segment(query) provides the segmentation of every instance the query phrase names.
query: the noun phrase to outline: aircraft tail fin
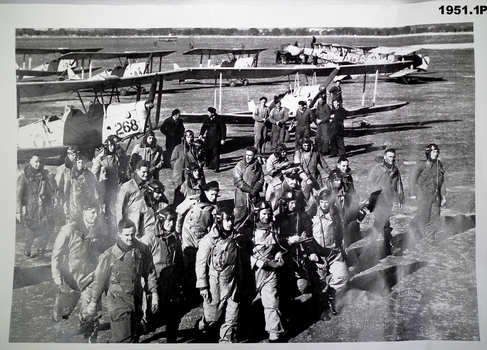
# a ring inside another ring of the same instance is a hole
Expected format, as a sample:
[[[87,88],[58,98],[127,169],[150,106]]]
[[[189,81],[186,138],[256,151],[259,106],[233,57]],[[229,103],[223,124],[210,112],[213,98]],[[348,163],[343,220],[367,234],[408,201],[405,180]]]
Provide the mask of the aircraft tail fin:
[[[176,63],[173,63],[173,68],[174,70],[178,70],[182,68]]]
[[[249,111],[253,112],[255,110],[256,106],[254,101],[250,99],[248,101],[248,105]]]

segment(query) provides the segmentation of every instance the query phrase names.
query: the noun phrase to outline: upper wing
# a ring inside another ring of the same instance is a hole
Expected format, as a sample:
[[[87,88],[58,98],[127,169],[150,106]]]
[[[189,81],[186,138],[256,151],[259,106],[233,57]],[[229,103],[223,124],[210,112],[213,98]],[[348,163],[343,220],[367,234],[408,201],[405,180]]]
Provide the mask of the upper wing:
[[[249,49],[241,48],[231,48],[227,49],[209,48],[196,48],[190,50],[183,53],[183,55],[199,55],[197,56],[206,55],[210,56],[213,55],[218,55],[223,54],[232,53],[236,55],[251,54],[256,54],[261,52],[267,50],[267,48],[247,48]]]
[[[138,58],[146,58],[150,56],[155,57],[163,57],[175,52],[174,50],[161,50],[159,51],[142,51],[134,52],[136,51],[116,52],[70,52],[60,56],[60,59],[97,59],[102,60],[106,59],[123,58],[129,58],[133,59]]]
[[[96,52],[102,50],[102,48],[89,48],[91,47],[83,48],[38,48],[20,47],[16,47],[16,54],[49,54],[56,53],[65,54],[71,52]]]
[[[333,67],[295,66],[297,67],[260,67],[246,68],[224,67],[204,67],[179,69],[163,72],[153,73],[131,77],[119,77],[111,76],[101,80],[51,81],[53,82],[25,82],[19,81],[17,84],[18,95],[22,97],[26,96],[31,97],[53,94],[83,89],[89,89],[102,90],[117,87],[122,87],[149,84],[154,81],[155,76],[160,76],[165,81],[175,80],[198,79],[248,79],[271,78],[299,73],[307,75],[328,76],[337,68]],[[382,73],[389,73],[398,71],[413,64],[409,61],[395,63],[362,65],[347,65],[338,67],[340,75],[365,74],[369,74],[377,72]]]

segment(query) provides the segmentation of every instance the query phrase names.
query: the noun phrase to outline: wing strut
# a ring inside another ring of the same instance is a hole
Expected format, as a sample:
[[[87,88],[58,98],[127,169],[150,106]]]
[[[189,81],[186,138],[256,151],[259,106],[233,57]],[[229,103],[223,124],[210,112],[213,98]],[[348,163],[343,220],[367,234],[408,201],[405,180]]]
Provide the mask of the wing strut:
[[[158,94],[157,100],[156,119],[156,127],[158,127],[160,118],[160,110],[162,101],[163,83],[163,76],[161,75],[162,76],[157,76],[157,78],[159,82],[159,86],[157,94]]]
[[[76,90],[77,96],[78,94],[78,99],[79,99],[83,108],[85,114],[87,114],[87,111],[84,103],[78,90]]]
[[[219,113],[221,113],[222,105],[222,72],[220,72],[219,83]]]
[[[377,91],[378,75],[378,70],[376,70],[375,79],[374,88],[374,92],[372,106],[375,106]]]
[[[366,80],[367,74],[364,74],[363,86],[362,99],[362,107],[364,107],[365,101],[366,84]]]

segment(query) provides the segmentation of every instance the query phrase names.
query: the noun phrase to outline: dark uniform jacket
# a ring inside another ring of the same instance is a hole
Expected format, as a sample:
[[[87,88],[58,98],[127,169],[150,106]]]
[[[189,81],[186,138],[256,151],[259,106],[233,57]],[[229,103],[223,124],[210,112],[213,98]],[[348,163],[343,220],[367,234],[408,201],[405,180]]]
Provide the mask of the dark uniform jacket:
[[[166,136],[166,149],[172,149],[177,145],[181,143],[182,138],[184,134],[185,128],[182,120],[178,118],[176,121],[173,117],[168,117],[170,118],[165,119],[163,123],[160,128],[161,133]]]
[[[218,144],[223,140],[226,140],[226,126],[219,115],[215,115],[213,119],[206,115],[201,128],[200,135],[205,135],[204,148],[209,149]]]

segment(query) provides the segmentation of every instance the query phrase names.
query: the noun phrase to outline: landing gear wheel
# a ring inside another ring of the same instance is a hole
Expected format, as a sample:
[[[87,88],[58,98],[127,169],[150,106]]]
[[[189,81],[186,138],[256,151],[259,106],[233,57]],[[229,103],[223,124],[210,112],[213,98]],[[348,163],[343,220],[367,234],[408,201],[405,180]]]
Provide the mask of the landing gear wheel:
[[[231,87],[235,87],[236,85],[236,81],[232,80],[229,82],[229,86]]]
[[[121,97],[122,96],[126,96],[127,94],[127,90],[126,89],[122,89],[120,92]]]
[[[245,86],[249,85],[249,81],[247,79],[243,79],[242,82],[243,85]]]

